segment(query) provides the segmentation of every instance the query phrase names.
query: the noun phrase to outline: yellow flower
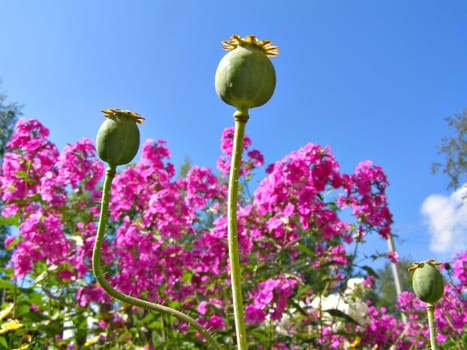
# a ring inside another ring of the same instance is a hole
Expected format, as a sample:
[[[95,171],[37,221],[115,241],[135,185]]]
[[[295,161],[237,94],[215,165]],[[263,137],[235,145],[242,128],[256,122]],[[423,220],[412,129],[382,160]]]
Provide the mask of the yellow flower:
[[[99,336],[96,336],[96,337],[89,339],[85,342],[84,346],[89,346],[93,345],[97,343],[99,339]]]
[[[12,350],[24,350],[28,349],[29,345],[30,344],[26,344],[21,346],[18,348]]]
[[[4,334],[10,331],[14,331],[24,326],[17,320],[11,320],[7,322],[2,324],[0,328],[0,335],[3,334]]]
[[[358,336],[357,336],[352,344],[350,344],[348,349],[357,349],[359,346],[361,342],[361,338]]]
[[[8,316],[10,314],[14,307],[14,304],[10,304],[8,307],[0,312],[0,320],[2,320]]]

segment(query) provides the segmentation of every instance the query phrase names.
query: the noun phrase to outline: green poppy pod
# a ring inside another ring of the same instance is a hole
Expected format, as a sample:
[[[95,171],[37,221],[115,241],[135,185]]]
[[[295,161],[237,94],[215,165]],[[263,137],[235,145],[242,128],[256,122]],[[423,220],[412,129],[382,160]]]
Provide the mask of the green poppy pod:
[[[442,296],[444,292],[444,282],[442,276],[436,265],[440,265],[433,260],[429,260],[421,263],[415,263],[411,269],[413,270],[412,283],[413,289],[418,298],[427,303],[433,303],[438,301]]]
[[[260,106],[264,104],[272,97],[276,83],[276,75],[274,67],[269,57],[277,55],[278,46],[271,46],[271,41],[265,40],[258,40],[254,35],[250,35],[245,38],[236,35],[232,35],[231,40],[222,42],[226,50],[231,50],[220,61],[217,68],[215,76],[215,88],[218,95],[222,100],[228,104],[235,106],[239,112],[247,114],[249,108]]]
[[[107,119],[103,122],[98,131],[96,139],[96,148],[98,156],[112,167],[126,164],[132,161],[138,150],[140,142],[140,135],[137,123],[141,124],[144,118],[138,114],[127,110],[123,111],[119,109],[107,109],[102,111]]]

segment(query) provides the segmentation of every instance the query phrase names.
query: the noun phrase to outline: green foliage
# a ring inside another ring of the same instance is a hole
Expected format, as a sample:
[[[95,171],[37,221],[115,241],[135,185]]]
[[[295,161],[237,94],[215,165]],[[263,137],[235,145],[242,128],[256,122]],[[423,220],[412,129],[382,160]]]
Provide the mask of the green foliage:
[[[433,173],[440,171],[449,177],[450,181],[447,188],[456,189],[467,181],[467,109],[464,112],[455,114],[446,118],[448,125],[452,130],[454,134],[453,136],[447,136],[442,138],[441,143],[438,147],[438,153],[444,156],[444,162],[433,162],[432,169]]]
[[[376,286],[375,293],[372,294],[372,300],[375,305],[379,307],[384,307],[391,313],[398,312],[395,306],[397,301],[397,293],[392,270],[391,263],[387,262],[382,269],[378,269],[377,273],[378,277],[376,280]],[[402,258],[397,262],[399,276],[401,283],[401,287],[402,291],[412,291],[412,286],[411,275],[408,270],[412,263],[411,258]]]
[[[16,103],[12,102],[7,102],[7,95],[0,92],[0,162],[4,156],[6,144],[12,134],[14,127],[18,117],[22,115],[21,108],[22,110],[22,106]]]
[[[184,162],[179,166],[178,171],[178,177],[183,178],[188,174],[188,172],[192,166],[193,165],[191,160],[189,156],[185,156]]]

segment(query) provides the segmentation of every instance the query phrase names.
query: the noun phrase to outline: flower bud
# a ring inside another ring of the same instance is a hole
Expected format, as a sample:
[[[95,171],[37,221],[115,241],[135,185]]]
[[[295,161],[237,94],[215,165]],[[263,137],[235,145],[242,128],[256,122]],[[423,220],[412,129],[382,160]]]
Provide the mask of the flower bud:
[[[96,147],[98,156],[112,167],[126,164],[132,161],[138,150],[140,141],[140,137],[139,130],[136,123],[142,124],[144,118],[138,114],[127,110],[113,109],[107,109],[102,111],[107,119],[103,122],[98,131],[96,139]]]
[[[442,297],[444,290],[444,283],[442,275],[436,266],[441,264],[433,260],[428,260],[424,262],[414,263],[409,270],[413,271],[412,282],[413,289],[416,296],[423,301],[427,303],[433,303],[438,301]]]
[[[276,76],[274,67],[268,56],[277,56],[278,46],[272,46],[270,40],[259,40],[252,34],[243,39],[238,35],[232,35],[231,40],[223,41],[224,49],[231,51],[224,56],[219,63],[215,77],[215,86],[218,96],[225,102],[236,107],[238,112],[247,114],[249,108],[263,105],[270,99],[274,91],[276,83]]]

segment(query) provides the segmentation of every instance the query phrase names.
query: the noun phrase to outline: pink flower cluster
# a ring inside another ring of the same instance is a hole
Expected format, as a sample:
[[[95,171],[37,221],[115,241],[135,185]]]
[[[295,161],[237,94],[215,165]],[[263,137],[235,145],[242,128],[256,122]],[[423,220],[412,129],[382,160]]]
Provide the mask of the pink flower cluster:
[[[218,157],[217,163],[217,167],[220,172],[224,178],[230,172],[231,158],[233,149],[234,127],[227,127],[223,132],[221,138],[221,149],[222,155]],[[240,170],[240,175],[246,175],[250,173],[253,169],[264,164],[264,158],[260,151],[255,149],[251,150],[249,149],[252,143],[250,138],[245,135],[243,139],[243,150],[247,155],[247,159],[242,160]]]
[[[267,315],[269,315],[270,319],[278,321],[281,320],[283,314],[288,304],[289,297],[293,294],[294,290],[298,283],[296,279],[289,278],[283,275],[279,275],[275,278],[270,278],[263,282],[258,283],[257,289],[252,294],[253,303],[246,305],[245,310],[246,317],[246,322],[254,324],[260,323],[265,320]],[[264,311],[268,309],[268,314]]]
[[[13,216],[18,217],[20,239],[16,245],[12,260],[16,278],[21,278],[31,271],[35,262],[44,261],[48,264],[62,265],[76,259],[74,255],[75,251],[69,235],[64,229],[64,209],[71,211],[89,210],[89,200],[94,201],[100,196],[96,186],[103,174],[103,165],[96,157],[92,140],[83,139],[72,145],[67,145],[61,154],[48,139],[49,131],[36,120],[28,120],[20,119],[16,126],[16,131],[7,145],[8,151],[4,157],[0,179],[1,197],[5,204],[1,214],[6,217]],[[78,194],[73,203],[68,203],[71,196],[68,190],[68,186]],[[6,247],[16,238],[12,236],[6,239]],[[92,221],[95,217],[88,215],[85,221]]]
[[[342,173],[329,148],[309,143],[267,167],[267,176],[260,182],[252,197],[242,192],[238,210],[238,233],[244,279],[245,310],[247,323],[252,327],[261,327],[267,322],[279,323],[294,305],[304,305],[323,291],[336,291],[345,283],[353,257],[346,251],[347,243],[359,241],[367,234],[376,232],[384,238],[388,237],[392,220],[385,193],[388,183],[382,169],[370,162],[359,163],[352,174]],[[112,284],[125,293],[164,303],[175,303],[192,311],[201,323],[212,329],[230,329],[229,266],[227,244],[226,182],[207,167],[194,166],[183,176],[176,177],[167,142],[148,140],[142,145],[141,159],[119,172],[113,182],[109,211],[110,217],[102,254]],[[38,277],[44,264],[56,266],[56,278],[75,290],[76,298],[83,307],[95,302],[114,307],[90,274],[92,253],[100,204],[101,188],[104,166],[97,158],[91,139],[83,139],[68,145],[61,152],[47,139],[49,131],[36,120],[20,120],[8,145],[0,175],[0,194],[4,205],[1,216],[18,218],[18,232],[7,238],[4,245],[13,250],[11,265],[17,278]],[[323,326],[319,342],[335,349],[354,336],[357,329],[369,344],[396,342],[394,329],[406,330],[400,320],[380,309],[369,307],[370,325],[360,325],[348,334]],[[443,306],[457,310],[438,325],[449,335],[462,328],[458,310],[466,311],[466,304],[459,300],[459,284],[449,284]],[[251,140],[245,135],[244,154],[241,172],[245,179],[264,162],[263,155],[251,147]],[[221,176],[225,177],[229,171],[234,128],[226,128],[221,137],[221,155],[217,163]],[[465,254],[453,264],[453,276],[466,286]],[[419,315],[419,305],[408,296],[400,300],[400,309]],[[406,333],[412,340],[424,335],[418,318],[413,320],[415,331]],[[320,315],[311,313],[304,319],[310,324],[318,324]],[[275,341],[273,348],[284,349],[292,342]],[[349,207],[350,215],[341,215]]]

